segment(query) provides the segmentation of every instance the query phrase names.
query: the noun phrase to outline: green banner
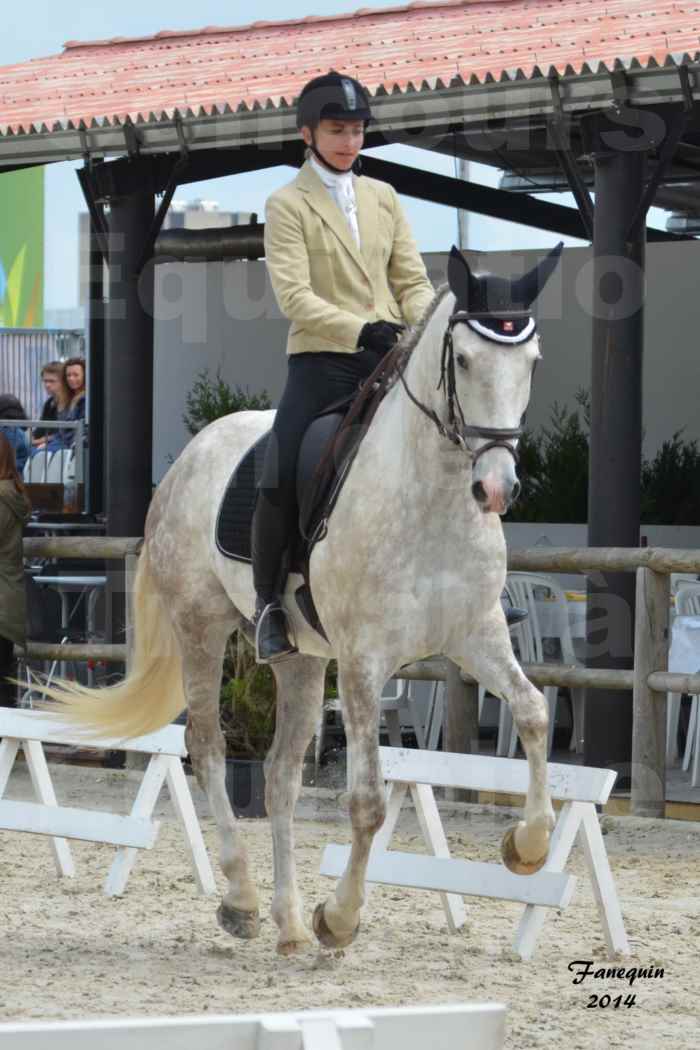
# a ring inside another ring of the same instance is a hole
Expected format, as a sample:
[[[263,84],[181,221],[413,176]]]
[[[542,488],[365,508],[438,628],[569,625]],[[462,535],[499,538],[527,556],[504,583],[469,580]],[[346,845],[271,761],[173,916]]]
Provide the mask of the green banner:
[[[44,167],[38,167],[28,170],[0,174],[0,327],[13,327],[30,328],[43,326],[44,238]]]

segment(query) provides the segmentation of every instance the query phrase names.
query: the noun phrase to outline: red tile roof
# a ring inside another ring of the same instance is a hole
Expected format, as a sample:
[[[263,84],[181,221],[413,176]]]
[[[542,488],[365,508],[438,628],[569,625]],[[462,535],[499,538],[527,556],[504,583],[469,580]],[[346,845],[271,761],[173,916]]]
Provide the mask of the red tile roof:
[[[663,65],[671,55],[696,57],[700,49],[700,3],[653,0],[421,0],[407,5],[381,9],[363,8],[353,13],[187,31],[165,31],[152,36],[86,42],[70,41],[61,54],[0,68],[0,134],[46,131],[94,123],[171,119],[175,110],[202,115],[260,106],[289,105],[306,80],[333,67],[357,76],[373,93],[448,85],[455,77],[466,84],[518,75],[528,77],[554,68],[561,74],[572,74],[635,59],[642,65]]]

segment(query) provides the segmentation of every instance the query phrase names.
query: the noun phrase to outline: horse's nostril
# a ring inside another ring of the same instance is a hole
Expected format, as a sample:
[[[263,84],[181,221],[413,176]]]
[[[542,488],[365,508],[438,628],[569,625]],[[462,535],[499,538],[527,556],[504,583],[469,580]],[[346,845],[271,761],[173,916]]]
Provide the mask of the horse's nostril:
[[[517,500],[521,490],[521,484],[517,480],[513,486],[511,497],[511,503]]]
[[[484,503],[487,501],[488,497],[485,489],[481,481],[475,481],[472,486],[472,493],[477,502]]]

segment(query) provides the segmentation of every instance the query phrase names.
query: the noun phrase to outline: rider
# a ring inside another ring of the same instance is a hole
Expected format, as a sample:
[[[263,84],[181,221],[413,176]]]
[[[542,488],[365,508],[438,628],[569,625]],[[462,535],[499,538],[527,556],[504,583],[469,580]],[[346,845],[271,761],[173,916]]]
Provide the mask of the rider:
[[[282,312],[292,321],[287,342],[288,378],[276,415],[258,492],[252,530],[253,579],[257,597],[254,621],[258,661],[272,661],[295,651],[288,637],[285,616],[280,603],[284,556],[297,516],[295,469],[301,439],[313,417],[335,400],[352,393],[394,345],[405,322],[417,323],[435,293],[392,186],[357,174],[365,130],[371,119],[369,95],[356,79],[333,71],[307,82],[298,99],[297,124],[307,148],[306,159],[295,179],[271,196],[266,203],[265,255],[272,286]]]
[[[359,174],[365,130],[372,118],[368,93],[356,79],[333,71],[309,81],[299,95],[296,122],[307,148],[306,159],[295,179],[271,195],[266,204],[265,255],[271,283],[282,313],[292,321],[287,340],[288,377],[276,415],[257,494],[251,541],[256,605],[254,619],[258,662],[271,662],[297,651],[289,639],[280,597],[285,584],[285,552],[296,525],[296,464],[301,440],[310,421],[329,404],[354,392],[394,345],[405,323],[416,324],[434,297],[434,290],[394,189],[388,184]]]

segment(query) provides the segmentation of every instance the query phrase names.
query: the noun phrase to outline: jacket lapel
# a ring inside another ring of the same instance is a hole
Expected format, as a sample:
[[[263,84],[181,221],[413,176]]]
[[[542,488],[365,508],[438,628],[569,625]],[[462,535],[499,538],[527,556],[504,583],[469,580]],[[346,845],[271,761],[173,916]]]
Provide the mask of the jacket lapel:
[[[366,274],[367,268],[365,259],[369,257],[365,250],[365,237],[367,237],[367,243],[370,248],[372,240],[369,227],[365,229],[366,220],[362,214],[365,193],[357,193],[362,180],[355,179],[356,198],[358,206],[358,220],[362,250],[359,249],[348,223],[336,203],[307,160],[302,167],[295,181],[298,189],[303,193],[308,203],[334,232],[343,246]]]
[[[353,179],[357,203],[361,253],[367,265],[369,265],[376,246],[378,231],[378,197],[370,182],[366,178],[354,176]]]

